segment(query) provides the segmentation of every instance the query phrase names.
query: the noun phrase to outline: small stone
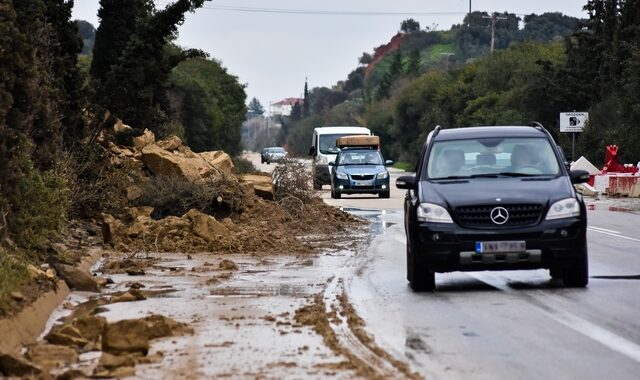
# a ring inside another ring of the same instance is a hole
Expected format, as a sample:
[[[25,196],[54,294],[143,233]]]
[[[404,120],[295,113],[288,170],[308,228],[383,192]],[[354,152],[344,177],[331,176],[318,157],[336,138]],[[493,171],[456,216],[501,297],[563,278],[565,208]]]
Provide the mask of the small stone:
[[[13,299],[17,301],[21,301],[24,300],[25,297],[24,296],[22,293],[15,291],[17,292],[11,292],[10,294]]]

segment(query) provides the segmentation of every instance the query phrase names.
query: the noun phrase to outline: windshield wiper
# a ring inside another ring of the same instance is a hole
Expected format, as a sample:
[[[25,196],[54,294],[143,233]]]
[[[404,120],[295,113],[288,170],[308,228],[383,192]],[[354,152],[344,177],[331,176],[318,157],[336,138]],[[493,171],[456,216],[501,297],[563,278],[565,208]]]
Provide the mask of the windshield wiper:
[[[430,178],[433,180],[451,180],[464,179],[468,179],[472,177],[468,176],[448,176],[446,177],[440,177]]]
[[[509,172],[500,172],[499,175],[513,177],[535,177],[543,175],[541,174],[533,174],[527,173]]]

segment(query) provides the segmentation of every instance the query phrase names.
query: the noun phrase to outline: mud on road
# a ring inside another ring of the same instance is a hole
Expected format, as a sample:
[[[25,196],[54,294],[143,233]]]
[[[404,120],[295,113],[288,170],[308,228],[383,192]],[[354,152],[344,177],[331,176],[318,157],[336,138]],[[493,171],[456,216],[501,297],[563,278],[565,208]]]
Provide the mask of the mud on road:
[[[329,247],[316,254],[213,254],[209,253],[139,254],[109,253],[93,270],[95,274],[108,279],[107,288],[98,296],[91,293],[76,292],[51,316],[46,349],[52,350],[52,345],[73,347],[77,354],[59,360],[27,354],[27,358],[54,378],[95,377],[176,378],[188,379],[221,377],[236,378],[417,378],[404,363],[398,361],[379,348],[350,304],[345,291],[345,282],[357,268],[356,262],[366,259],[366,248],[375,227],[364,225],[340,236],[305,236],[306,243]],[[84,334],[82,329],[66,327],[86,324],[87,317],[99,325],[93,339],[68,342],[50,339],[53,331]],[[121,326],[122,337],[105,336],[106,328]],[[330,245],[321,242],[328,238],[332,240]]]

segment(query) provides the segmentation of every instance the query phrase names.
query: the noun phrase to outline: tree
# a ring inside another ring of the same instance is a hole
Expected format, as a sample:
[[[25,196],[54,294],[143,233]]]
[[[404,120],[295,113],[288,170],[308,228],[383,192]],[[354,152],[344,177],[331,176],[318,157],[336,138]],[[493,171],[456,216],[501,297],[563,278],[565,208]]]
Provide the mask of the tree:
[[[262,116],[265,112],[264,108],[257,98],[253,97],[249,103],[248,107],[247,118],[257,117],[258,116]]]
[[[83,41],[82,55],[92,55],[93,49],[95,42],[96,29],[92,24],[86,21],[82,20],[76,20],[75,22],[78,28],[81,37]]]
[[[364,52],[358,61],[360,65],[365,65],[365,66],[373,62],[373,58],[371,54]]]
[[[420,74],[421,66],[421,54],[419,49],[413,49],[410,53],[407,63],[406,70],[406,75],[414,77]]]
[[[303,117],[308,117],[309,115],[310,110],[309,103],[310,103],[309,99],[308,84],[306,79],[305,79],[303,103],[302,106],[303,107],[302,112]]]
[[[161,128],[167,121],[167,110],[166,87],[171,70],[179,63],[189,58],[206,56],[204,52],[194,49],[185,51],[167,48],[171,39],[176,38],[177,26],[183,22],[185,13],[193,11],[203,4],[205,0],[179,0],[152,14],[140,15],[135,19],[135,30],[130,33],[123,50],[118,55],[107,57],[110,59],[115,58],[115,65],[110,66],[102,80],[96,76],[100,80],[97,101],[99,107],[124,120],[134,128],[134,134],[140,134],[146,128],[161,135]],[[110,8],[114,5],[110,3],[109,11],[117,14],[116,10]],[[115,2],[115,0],[103,0],[103,8],[108,1]],[[115,53],[117,49],[111,46],[110,53]],[[96,45],[96,55],[98,48],[98,35]],[[103,66],[96,66],[102,70]]]
[[[416,32],[420,30],[420,23],[415,20],[411,18],[401,21],[401,25],[400,30],[405,33],[411,33]]]
[[[170,78],[170,96],[172,100],[171,118],[174,123],[178,123],[183,126],[185,134],[185,141],[190,148],[197,152],[215,150],[223,150],[232,155],[238,155],[241,151],[241,126],[246,117],[247,109],[245,105],[246,95],[244,88],[238,81],[237,77],[231,75],[217,61],[200,58],[193,58],[180,63],[173,71]],[[256,105],[261,107],[260,103],[254,98]]]

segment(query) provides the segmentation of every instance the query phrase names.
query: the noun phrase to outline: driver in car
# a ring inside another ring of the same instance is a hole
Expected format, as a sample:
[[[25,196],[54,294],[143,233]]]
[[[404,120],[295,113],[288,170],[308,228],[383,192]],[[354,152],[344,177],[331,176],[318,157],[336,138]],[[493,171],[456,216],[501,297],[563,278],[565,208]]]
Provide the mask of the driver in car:
[[[517,170],[526,167],[536,167],[536,161],[533,153],[528,145],[519,144],[515,145],[511,155],[511,170]]]

